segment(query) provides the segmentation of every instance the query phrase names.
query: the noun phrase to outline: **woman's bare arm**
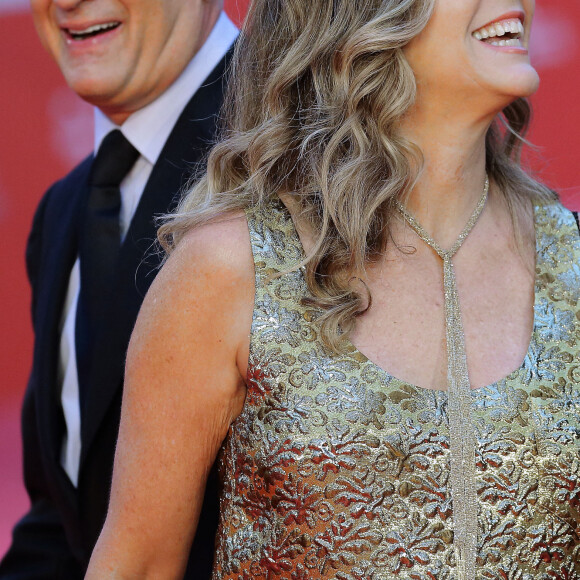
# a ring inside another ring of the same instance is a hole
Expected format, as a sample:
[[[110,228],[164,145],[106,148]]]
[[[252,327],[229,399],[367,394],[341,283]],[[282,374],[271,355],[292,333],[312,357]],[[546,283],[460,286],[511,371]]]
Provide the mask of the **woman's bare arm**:
[[[205,226],[189,234],[179,245],[157,277],[144,301],[129,348],[120,432],[116,455],[111,499],[106,523],[93,554],[86,578],[90,580],[137,578],[169,579],[182,577],[198,519],[208,472],[231,423],[241,412],[245,396],[245,382],[254,291],[254,269],[245,217],[235,217],[230,220]]]

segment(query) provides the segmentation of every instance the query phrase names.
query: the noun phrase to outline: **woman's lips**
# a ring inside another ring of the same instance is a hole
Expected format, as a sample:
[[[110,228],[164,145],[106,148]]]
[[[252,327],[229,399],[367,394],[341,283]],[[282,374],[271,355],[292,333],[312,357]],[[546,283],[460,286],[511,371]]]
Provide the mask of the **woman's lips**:
[[[520,18],[506,18],[488,24],[478,29],[471,34],[477,40],[493,46],[510,47],[525,49],[523,42],[525,28]]]

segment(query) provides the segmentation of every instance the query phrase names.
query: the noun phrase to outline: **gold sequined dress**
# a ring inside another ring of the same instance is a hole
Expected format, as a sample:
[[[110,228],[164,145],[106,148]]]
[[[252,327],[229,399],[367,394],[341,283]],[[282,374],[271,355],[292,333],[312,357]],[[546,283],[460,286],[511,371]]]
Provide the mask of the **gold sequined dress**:
[[[256,272],[256,291],[251,340],[247,396],[243,412],[232,426],[220,454],[222,479],[221,514],[213,579],[451,580],[456,578],[453,544],[453,505],[449,481],[449,436],[446,392],[421,388],[398,380],[353,348],[347,354],[333,355],[324,350],[311,321],[315,314],[300,303],[308,292],[301,269],[269,281],[270,275],[293,266],[302,256],[302,249],[289,215],[281,204],[247,212]],[[500,382],[472,391],[473,417],[477,439],[476,478],[478,509],[477,580],[580,580],[580,240],[574,217],[557,203],[536,206],[536,277],[533,334],[522,366]]]

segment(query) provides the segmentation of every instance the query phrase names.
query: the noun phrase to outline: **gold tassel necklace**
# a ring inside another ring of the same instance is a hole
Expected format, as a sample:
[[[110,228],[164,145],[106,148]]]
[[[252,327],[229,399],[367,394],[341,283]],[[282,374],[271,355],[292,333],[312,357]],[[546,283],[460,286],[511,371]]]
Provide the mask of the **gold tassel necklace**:
[[[396,202],[397,209],[422,241],[432,248],[443,261],[443,280],[445,304],[446,347],[447,353],[448,408],[450,439],[450,478],[453,506],[454,544],[458,580],[474,580],[477,546],[478,517],[475,475],[476,471],[475,460],[476,444],[475,431],[471,415],[471,387],[468,374],[463,326],[454,268],[452,260],[475,225],[486,203],[489,189],[489,180],[486,175],[484,191],[470,218],[454,244],[449,250],[442,249],[427,233],[419,223],[400,202]]]

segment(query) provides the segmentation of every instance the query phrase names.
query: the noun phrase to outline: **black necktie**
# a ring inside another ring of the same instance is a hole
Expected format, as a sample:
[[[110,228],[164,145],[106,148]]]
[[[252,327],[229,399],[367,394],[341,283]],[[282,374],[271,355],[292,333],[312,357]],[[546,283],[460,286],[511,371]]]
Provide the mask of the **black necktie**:
[[[79,220],[80,291],[76,318],[75,339],[80,402],[82,410],[84,407],[91,369],[94,364],[94,355],[98,330],[112,298],[111,292],[121,241],[120,225],[119,221],[121,204],[120,184],[132,167],[139,156],[138,152],[123,135],[119,130],[114,130],[105,137],[94,159],[89,180],[89,193],[84,213]]]

